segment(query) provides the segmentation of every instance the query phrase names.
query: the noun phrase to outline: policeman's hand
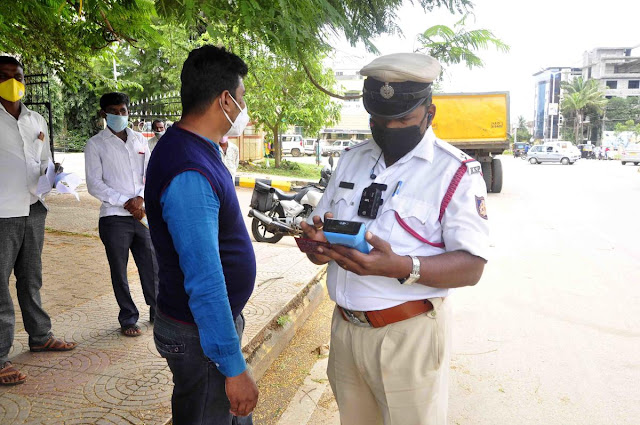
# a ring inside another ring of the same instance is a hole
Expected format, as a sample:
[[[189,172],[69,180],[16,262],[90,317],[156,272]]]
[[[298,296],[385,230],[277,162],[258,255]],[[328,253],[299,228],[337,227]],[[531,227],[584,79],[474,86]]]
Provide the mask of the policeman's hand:
[[[44,141],[45,136],[43,132],[39,132],[38,139],[42,141]]]
[[[373,247],[369,254],[365,254],[355,249],[337,245],[332,245],[331,249],[323,248],[318,249],[325,255],[336,261],[339,266],[348,271],[362,276],[369,275],[381,276],[393,278],[402,278],[406,277],[410,274],[412,267],[412,262],[410,258],[406,256],[401,256],[394,253],[389,243],[370,232],[366,232],[365,237],[366,241]]]
[[[323,231],[323,223],[322,219],[318,216],[313,216],[313,226],[305,222],[301,222],[301,227],[303,231],[305,238],[321,242],[327,242],[326,238]],[[316,264],[325,264],[332,259],[328,257],[315,252],[315,254],[308,254],[309,258]],[[333,214],[331,212],[327,212],[324,216],[325,219],[329,219],[333,218]]]
[[[225,388],[227,396],[230,402],[230,412],[236,416],[248,416],[254,409],[258,400],[259,392],[256,384],[253,378],[247,369],[241,374],[234,377],[227,377],[225,380]]]

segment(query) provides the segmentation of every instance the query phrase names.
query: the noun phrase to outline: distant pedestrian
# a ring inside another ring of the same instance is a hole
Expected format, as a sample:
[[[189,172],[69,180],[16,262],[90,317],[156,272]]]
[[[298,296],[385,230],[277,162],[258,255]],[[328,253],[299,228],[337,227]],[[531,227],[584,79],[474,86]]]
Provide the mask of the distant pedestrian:
[[[138,271],[146,304],[150,306],[150,321],[154,322],[158,281],[158,268],[148,228],[142,223],[146,220],[144,204],[145,175],[150,153],[148,143],[143,135],[127,127],[129,98],[125,93],[107,93],[100,98],[100,115],[107,120],[107,127],[88,141],[85,150],[86,183],[89,193],[101,201],[99,225],[99,234],[104,245],[109,264],[113,289],[120,311],[118,317],[122,334],[129,337],[139,336],[142,332],[137,324],[139,312],[131,296],[127,275],[127,267],[130,250],[133,255]]]
[[[238,147],[234,144],[228,141],[228,137],[224,136],[220,142],[221,154],[224,163],[226,167],[231,175],[232,181],[236,182],[235,181],[235,177],[239,163],[239,151]]]
[[[165,132],[165,123],[158,119],[157,119],[152,122],[152,129],[154,133],[154,137],[148,141],[150,151],[152,152],[158,142]]]
[[[14,340],[15,326],[15,312],[9,288],[9,279],[12,271],[16,278],[16,290],[25,329],[29,335],[29,346],[31,351],[66,351],[74,349],[77,344],[56,338],[52,334],[50,317],[42,307],[40,292],[42,285],[42,256],[47,210],[43,198],[37,192],[38,179],[45,174],[51,157],[47,124],[41,115],[27,108],[21,101],[25,91],[23,66],[14,57],[0,55],[0,385],[14,385],[23,383],[28,378],[8,361],[8,355]],[[54,371],[53,380],[57,379]]]

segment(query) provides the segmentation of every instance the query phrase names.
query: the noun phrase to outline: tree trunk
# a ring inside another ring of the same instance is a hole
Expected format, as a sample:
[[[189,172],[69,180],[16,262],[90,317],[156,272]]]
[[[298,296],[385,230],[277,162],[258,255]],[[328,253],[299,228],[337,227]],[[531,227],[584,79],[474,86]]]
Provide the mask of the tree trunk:
[[[275,162],[275,168],[279,168],[280,166],[282,153],[282,149],[281,142],[279,139],[279,126],[275,125],[277,126],[272,127],[273,136],[274,144],[273,144],[275,155],[274,154]]]

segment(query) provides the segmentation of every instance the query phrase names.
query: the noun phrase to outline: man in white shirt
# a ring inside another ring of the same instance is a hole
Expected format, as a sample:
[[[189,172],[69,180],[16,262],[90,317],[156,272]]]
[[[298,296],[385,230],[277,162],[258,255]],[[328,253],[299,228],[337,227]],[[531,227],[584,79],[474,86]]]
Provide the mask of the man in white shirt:
[[[152,152],[158,142],[165,132],[165,123],[158,119],[157,119],[152,122],[152,129],[154,133],[154,137],[148,141],[150,151]]]
[[[228,141],[228,137],[224,136],[220,142],[221,153],[223,162],[231,175],[232,180],[235,181],[235,177],[239,163],[239,151],[238,147],[234,144]]]
[[[37,192],[38,179],[46,173],[51,156],[46,122],[42,116],[26,107],[20,100],[25,94],[23,67],[14,57],[0,56],[0,385],[14,385],[23,383],[27,377],[8,362],[8,354],[13,342],[15,327],[15,314],[9,288],[9,279],[13,270],[16,280],[16,287],[25,329],[29,335],[30,351],[67,351],[75,348],[76,343],[69,343],[54,337],[51,331],[51,320],[41,306],[40,289],[42,285],[42,266],[41,259],[47,210],[42,199]]]
[[[133,337],[141,335],[141,329],[137,324],[139,312],[131,297],[127,276],[127,266],[130,250],[133,255],[139,274],[145,301],[150,307],[150,321],[154,322],[158,281],[158,268],[148,228],[145,226],[146,218],[143,199],[146,170],[150,155],[149,145],[143,135],[128,128],[128,113],[129,97],[123,93],[107,93],[100,98],[101,116],[107,120],[107,127],[88,141],[85,150],[85,162],[87,187],[90,194],[102,201],[99,223],[99,234],[104,245],[109,263],[114,294],[121,310],[118,317],[123,335]]]
[[[331,343],[327,374],[340,411],[341,423],[352,425],[386,424],[446,425],[451,321],[449,296],[451,288],[475,285],[481,277],[489,249],[486,204],[486,187],[478,163],[459,150],[436,137],[431,127],[437,109],[432,102],[431,85],[441,72],[440,64],[432,57],[415,53],[400,53],[379,57],[361,70],[360,75],[366,76],[363,92],[364,107],[371,116],[370,122],[373,138],[345,151],[309,223],[302,226],[306,237],[321,242],[327,242],[326,233],[350,226],[344,221],[357,221],[366,226],[363,243],[371,249],[368,253],[338,245],[318,248],[308,256],[316,264],[328,263],[327,284],[329,295],[337,304],[332,320]],[[353,233],[343,231],[343,242]]]

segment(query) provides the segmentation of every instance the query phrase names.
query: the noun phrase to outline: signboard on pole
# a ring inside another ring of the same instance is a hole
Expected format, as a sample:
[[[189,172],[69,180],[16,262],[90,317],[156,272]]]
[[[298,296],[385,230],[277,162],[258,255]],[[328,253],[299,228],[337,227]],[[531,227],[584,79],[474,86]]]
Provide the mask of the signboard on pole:
[[[549,103],[548,106],[548,115],[553,116],[558,115],[558,103]]]

